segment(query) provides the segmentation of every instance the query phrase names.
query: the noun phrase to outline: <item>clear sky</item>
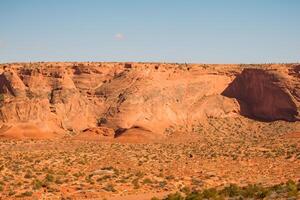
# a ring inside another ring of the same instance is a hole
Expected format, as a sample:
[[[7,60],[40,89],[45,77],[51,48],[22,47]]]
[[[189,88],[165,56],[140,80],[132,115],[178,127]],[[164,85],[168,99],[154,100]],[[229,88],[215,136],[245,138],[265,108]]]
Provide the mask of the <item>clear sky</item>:
[[[277,62],[300,62],[300,0],[0,0],[0,63],[20,61],[137,61],[215,63],[254,63]]]

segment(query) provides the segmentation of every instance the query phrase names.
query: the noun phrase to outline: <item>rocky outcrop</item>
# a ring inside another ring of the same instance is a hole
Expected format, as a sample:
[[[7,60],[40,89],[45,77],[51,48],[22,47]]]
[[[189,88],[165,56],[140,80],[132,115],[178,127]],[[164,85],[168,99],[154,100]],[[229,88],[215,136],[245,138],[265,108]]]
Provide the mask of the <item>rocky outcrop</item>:
[[[294,121],[299,120],[299,100],[296,94],[299,90],[294,91],[295,89],[296,83],[293,83],[293,78],[286,74],[275,70],[250,69],[246,69],[240,74],[236,78],[222,94],[229,97],[235,98],[239,100],[243,108],[243,113],[248,116],[258,119],[269,121],[280,120]],[[295,81],[299,81],[297,78]]]
[[[204,74],[200,76],[186,71],[179,71],[172,74],[164,72],[158,72],[151,70],[137,69],[121,73],[109,82],[96,89],[96,94],[100,95],[105,98],[105,104],[107,107],[101,116],[106,121],[102,125],[114,128],[116,130],[125,130],[137,128],[155,133],[165,133],[172,129],[176,129],[180,127],[186,128],[190,125],[204,120],[208,117],[224,117],[233,113],[238,113],[238,105],[236,101],[220,95],[227,85],[231,82],[230,78],[224,75]]]
[[[24,84],[18,75],[13,71],[4,71],[0,76],[0,91],[2,94],[5,93],[11,96],[16,97],[20,97],[25,96],[26,92],[25,91],[25,86]]]
[[[139,134],[143,140],[158,138],[164,138],[173,133],[190,131],[195,124],[205,125],[206,121],[219,118],[231,118],[243,115],[256,119],[269,121],[278,120],[294,121],[299,120],[300,85],[299,76],[299,65],[212,65],[190,64],[126,63],[16,63],[18,64],[0,65],[0,126],[7,127],[34,127],[41,128],[41,132],[46,133],[53,132],[55,136],[76,135],[85,131],[82,137],[86,138],[89,134],[98,137],[104,130],[111,135],[111,131],[114,132],[114,137],[118,139],[122,136],[135,140]],[[0,129],[0,134],[4,137],[8,129]],[[32,135],[23,132],[18,135]],[[12,131],[8,133],[12,137]],[[17,128],[12,130],[21,130]]]

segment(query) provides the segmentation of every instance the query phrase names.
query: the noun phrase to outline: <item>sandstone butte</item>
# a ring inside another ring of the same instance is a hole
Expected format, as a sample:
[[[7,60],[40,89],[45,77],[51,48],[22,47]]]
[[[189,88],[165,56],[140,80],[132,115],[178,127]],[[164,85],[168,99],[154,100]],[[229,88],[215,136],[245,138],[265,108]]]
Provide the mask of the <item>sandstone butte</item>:
[[[257,65],[207,64],[127,63],[86,62],[82,63],[70,62],[41,62],[37,63],[22,63],[0,64],[0,138],[30,139],[44,139],[72,137],[76,139],[105,140],[120,140],[147,141],[164,140],[174,133],[184,133],[192,130],[193,125],[200,123],[205,127],[207,120],[223,118],[230,119],[242,117],[250,118],[259,121],[271,121],[282,120],[291,122],[300,121],[300,64],[261,64]]]

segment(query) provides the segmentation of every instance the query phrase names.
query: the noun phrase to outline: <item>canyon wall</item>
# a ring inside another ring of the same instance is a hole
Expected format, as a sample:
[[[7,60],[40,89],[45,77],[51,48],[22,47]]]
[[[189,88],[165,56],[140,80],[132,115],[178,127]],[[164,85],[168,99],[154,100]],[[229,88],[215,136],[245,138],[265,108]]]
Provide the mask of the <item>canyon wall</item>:
[[[273,121],[278,120],[299,121],[300,99],[300,88],[299,65],[294,64],[278,65],[216,65],[194,64],[142,63],[90,63],[24,63],[0,64],[0,136],[6,137],[33,135],[37,137],[46,138],[72,136],[88,130],[109,128],[115,132],[115,137],[134,131],[143,133],[157,137],[165,137],[176,131],[187,132],[196,124],[205,124],[207,119],[222,118],[234,118],[242,115],[257,120]],[[24,127],[30,127],[30,134],[24,131]]]

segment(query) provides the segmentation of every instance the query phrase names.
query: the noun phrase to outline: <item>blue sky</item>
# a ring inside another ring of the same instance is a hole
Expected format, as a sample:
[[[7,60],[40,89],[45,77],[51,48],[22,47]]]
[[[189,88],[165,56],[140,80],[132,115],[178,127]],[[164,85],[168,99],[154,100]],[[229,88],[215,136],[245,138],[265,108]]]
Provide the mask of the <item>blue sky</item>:
[[[210,63],[254,63],[277,62],[300,62],[300,0],[294,0],[23,0],[0,0],[0,63],[22,61],[122,61]]]

